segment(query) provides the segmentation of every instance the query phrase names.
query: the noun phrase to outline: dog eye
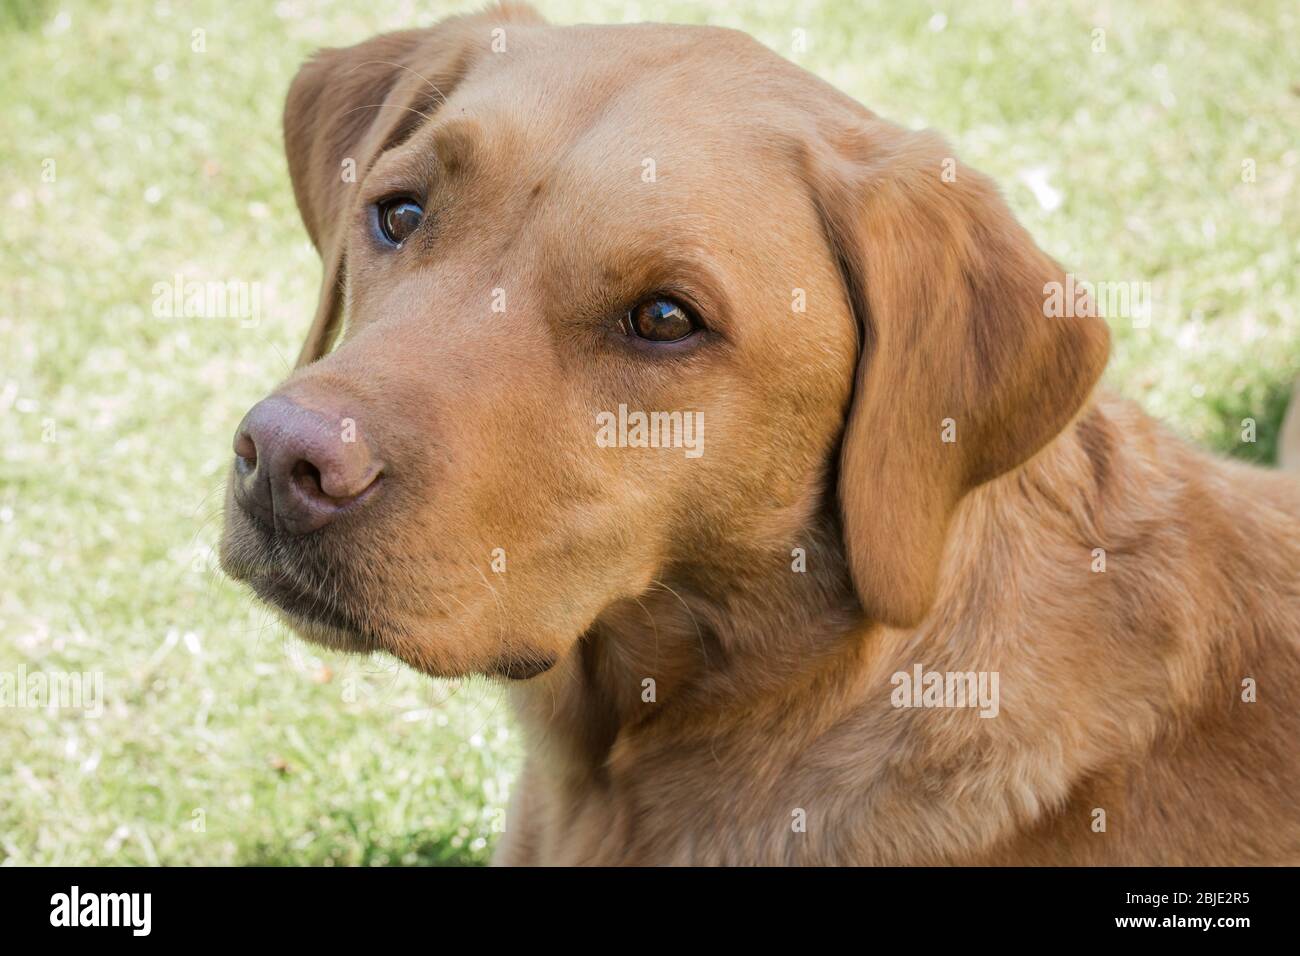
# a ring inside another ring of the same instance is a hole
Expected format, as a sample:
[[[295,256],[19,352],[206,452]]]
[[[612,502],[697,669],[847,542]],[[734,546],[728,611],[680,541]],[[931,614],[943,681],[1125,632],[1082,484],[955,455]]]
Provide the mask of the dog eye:
[[[698,329],[698,324],[686,309],[673,300],[664,298],[652,298],[643,301],[629,310],[623,324],[627,333],[646,340],[656,342],[674,342],[685,338]]]
[[[380,230],[388,241],[395,245],[399,244],[412,234],[421,222],[423,214],[421,206],[408,198],[400,197],[381,202],[377,207]]]

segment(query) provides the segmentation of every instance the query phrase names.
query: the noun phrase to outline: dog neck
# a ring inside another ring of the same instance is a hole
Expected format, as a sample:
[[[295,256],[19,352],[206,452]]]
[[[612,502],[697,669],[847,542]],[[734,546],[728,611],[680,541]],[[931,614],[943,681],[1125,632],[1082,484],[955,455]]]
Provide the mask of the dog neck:
[[[515,705],[526,727],[533,769],[572,789],[633,785],[639,773],[694,748],[739,768],[792,766],[849,726],[851,737],[837,742],[838,771],[862,782],[864,800],[839,832],[850,835],[875,804],[894,826],[934,830],[936,818],[924,816],[936,773],[970,798],[961,808],[942,807],[946,858],[971,857],[1066,798],[1080,777],[1140,751],[1172,708],[1190,707],[1211,664],[1204,642],[1159,643],[1144,632],[1143,596],[1105,568],[1105,555],[1124,562],[1162,519],[1156,502],[1173,494],[1154,459],[1172,453],[1142,415],[1092,407],[1030,462],[970,493],[953,518],[936,604],[919,628],[897,630],[874,623],[859,603],[847,573],[833,501],[821,506],[768,553],[716,551],[732,558],[674,569],[663,586],[610,610],[553,671],[514,689]],[[933,672],[1002,674],[1003,709],[1014,709],[1015,720],[899,709],[891,699],[891,676],[920,667]],[[1100,655],[1088,651],[1120,620],[1130,642]],[[804,545],[808,564],[797,570],[789,551]],[[862,858],[889,861],[884,848],[866,848]],[[1021,782],[1009,798],[1005,780]]]
[[[857,668],[850,660],[862,654],[862,634],[873,627],[863,613],[849,579],[833,501],[783,525],[776,519],[763,538],[780,544],[763,550],[713,542],[701,546],[699,560],[680,563],[663,573],[646,593],[608,608],[571,652],[546,674],[511,688],[514,704],[534,742],[545,747],[547,761],[578,781],[601,776],[617,743],[625,747],[646,734],[672,733],[674,725],[718,717],[813,680],[822,669]]]

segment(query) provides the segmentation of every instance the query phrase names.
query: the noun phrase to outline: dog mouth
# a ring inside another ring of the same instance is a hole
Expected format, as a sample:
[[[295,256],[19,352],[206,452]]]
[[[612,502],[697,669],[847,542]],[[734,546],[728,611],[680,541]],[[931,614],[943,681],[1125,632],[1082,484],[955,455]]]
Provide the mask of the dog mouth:
[[[247,580],[258,598],[281,613],[302,637],[332,649],[361,653],[366,653],[382,649],[372,628],[361,623],[337,603],[302,585],[282,571],[269,568],[250,575]],[[501,657],[485,670],[486,675],[518,682],[530,680],[550,670],[557,662],[557,658],[549,655],[510,654]],[[444,677],[448,674],[430,672],[431,676]]]
[[[221,548],[221,566],[228,576],[247,585],[261,602],[280,614],[294,631],[304,638],[339,650],[365,652],[379,649],[376,627],[368,614],[359,614],[346,599],[350,591],[347,578],[321,554],[310,552],[289,553],[275,531],[251,516],[239,514],[237,520],[227,525]],[[310,584],[301,580],[305,575],[290,573],[290,567],[308,569]]]
[[[276,613],[297,636],[331,650],[363,654],[378,652],[390,654],[417,670],[437,678],[461,677],[473,673],[514,682],[526,681],[550,671],[559,661],[558,655],[531,647],[529,641],[508,642],[504,653],[488,656],[479,651],[457,654],[456,648],[438,649],[421,641],[422,626],[382,611],[391,599],[375,593],[373,579],[368,590],[357,590],[356,570],[326,554],[321,542],[299,541],[296,548],[279,539],[273,530],[244,515],[228,528],[222,541],[221,563],[226,575],[250,588],[256,599]]]
[[[321,643],[347,650],[366,651],[376,649],[371,629],[360,622],[335,600],[303,585],[282,571],[272,568],[264,568],[249,574],[246,581],[260,600],[283,614],[303,636]]]

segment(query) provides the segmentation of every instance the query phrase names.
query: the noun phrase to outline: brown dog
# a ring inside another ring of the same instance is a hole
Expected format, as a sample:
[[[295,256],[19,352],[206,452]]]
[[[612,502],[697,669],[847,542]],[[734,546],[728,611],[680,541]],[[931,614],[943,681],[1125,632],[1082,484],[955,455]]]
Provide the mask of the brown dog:
[[[319,54],[295,78],[286,106],[286,145],[299,208],[326,265],[320,306],[294,376],[248,415],[237,436],[222,562],[308,637],[339,649],[385,651],[430,674],[507,676],[531,745],[497,858],[503,863],[1300,863],[1300,538],[1300,485],[1290,478],[1212,459],[1181,444],[1132,407],[1091,393],[1109,354],[1104,320],[1046,317],[1045,290],[1065,276],[1016,223],[988,179],[954,162],[942,139],[891,125],[738,32],[669,26],[548,27],[528,8],[508,7]]]

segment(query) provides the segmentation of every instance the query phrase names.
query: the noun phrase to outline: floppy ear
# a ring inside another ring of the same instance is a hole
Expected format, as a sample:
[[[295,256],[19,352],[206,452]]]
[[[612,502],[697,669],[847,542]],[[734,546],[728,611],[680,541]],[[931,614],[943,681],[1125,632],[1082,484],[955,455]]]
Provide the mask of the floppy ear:
[[[937,135],[904,131],[874,117],[829,147],[817,170],[815,190],[861,331],[861,355],[841,452],[838,489],[849,568],[865,611],[875,619],[893,626],[915,626],[925,617],[935,597],[946,534],[957,503],[969,490],[1025,462],[1070,423],[1086,401],[1108,358],[1109,332],[1102,318],[1048,318],[1044,302],[1052,282],[1065,282],[1063,270],[1034,244],[986,177],[959,165]]]
[[[511,23],[539,24],[544,22],[530,7],[505,3],[475,15],[449,18],[430,28],[381,35],[356,46],[322,50],[301,67],[291,85],[284,110],[284,139],[295,197],[306,228],[325,265],[317,312],[296,364],[301,367],[323,356],[330,348],[340,323],[346,275],[343,241],[364,176],[379,155],[404,141],[424,121],[429,119],[480,56],[491,52],[495,29]]]

